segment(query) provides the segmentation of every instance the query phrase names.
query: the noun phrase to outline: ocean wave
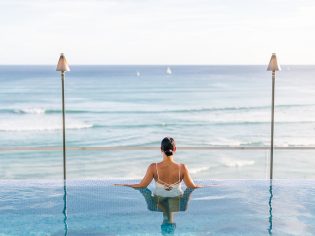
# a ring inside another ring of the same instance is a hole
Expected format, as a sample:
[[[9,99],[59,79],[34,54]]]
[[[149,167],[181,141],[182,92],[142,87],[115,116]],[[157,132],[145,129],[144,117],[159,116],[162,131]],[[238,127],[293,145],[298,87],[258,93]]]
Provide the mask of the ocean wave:
[[[30,117],[28,118],[18,119],[0,120],[0,131],[11,131],[15,132],[26,131],[55,131],[60,130],[62,129],[61,120],[60,118],[55,117],[51,117],[47,119],[47,117],[43,117],[35,119]],[[66,129],[84,129],[93,127],[93,124],[77,120],[71,119],[67,119],[66,122]]]
[[[189,129],[194,128],[204,128],[216,126],[238,126],[251,125],[266,124],[270,124],[270,121],[263,122],[259,122],[255,121],[251,122],[246,121],[242,122],[235,121],[235,122],[224,121],[220,122],[196,123],[163,123],[165,122],[157,123],[151,123],[147,124],[143,123],[133,124],[99,124],[90,122],[80,121],[70,121],[74,118],[66,118],[66,129],[82,129],[86,128],[101,129],[114,129],[123,130],[128,129],[137,130],[142,128],[146,128],[159,129],[159,128],[176,130],[185,128]],[[53,117],[53,123],[51,117],[43,117],[43,119],[35,119],[35,118],[31,121],[25,118],[21,119],[11,119],[3,121],[0,120],[0,131],[27,131],[36,130],[40,131],[49,130],[57,130],[61,129],[61,122],[60,117]],[[238,146],[260,146],[265,143],[257,141],[253,142],[246,142],[234,141],[232,142],[227,142],[231,145]],[[298,124],[309,123],[313,124],[315,121],[305,121],[307,122],[299,121],[294,121],[290,122],[276,122],[279,124]],[[209,144],[212,146],[222,145],[223,141],[216,141]]]
[[[245,147],[252,146],[265,146],[270,144],[268,139],[268,142],[260,141],[244,142],[243,142],[238,146],[247,146]]]
[[[238,168],[239,167],[250,166],[255,164],[255,161],[253,160],[243,160],[231,159],[227,159],[227,158],[222,160],[222,164],[227,167],[234,167]]]
[[[211,168],[209,167],[200,167],[198,168],[191,168],[190,171],[191,174],[196,174],[202,172],[207,171]]]
[[[43,114],[47,111],[43,108],[26,108],[22,109],[14,109],[13,108],[12,113],[29,114]],[[8,109],[6,110],[9,111],[10,114],[10,109]]]
[[[183,109],[164,111],[161,112],[172,112],[176,113],[195,112],[202,112],[229,111],[246,111],[259,110],[270,109],[270,108],[269,104],[268,106],[239,106],[223,107],[219,107],[201,108]],[[315,104],[289,104],[285,105],[275,105],[275,108],[284,108],[303,107],[314,107],[315,105]]]
[[[201,127],[222,126],[227,126],[248,125],[269,124],[270,124],[270,121],[234,121],[236,122],[230,121],[223,121],[219,122],[215,121],[208,121],[210,122],[198,123],[194,122],[188,123],[177,122],[167,123],[168,122],[141,124],[95,124],[94,123],[93,128],[115,128],[113,129],[126,128],[134,129],[143,128],[150,128],[169,127],[174,128],[195,127]],[[315,119],[314,121],[277,121],[277,124],[311,124],[315,123]]]
[[[54,126],[46,127],[15,127],[17,126],[13,127],[6,126],[8,127],[1,127],[0,125],[0,131],[7,131],[5,132],[13,131],[17,132],[24,131],[55,131],[60,130],[63,128],[61,127],[52,127]],[[71,125],[66,127],[67,131],[69,129],[83,129],[90,128],[93,126],[91,125],[84,124],[82,125]]]
[[[201,113],[205,112],[228,111],[248,111],[259,110],[270,109],[270,106],[232,106],[230,107],[206,107],[198,108],[176,109],[164,109],[166,110],[156,109],[150,110],[144,109],[138,110],[140,109],[132,109],[134,110],[129,109],[125,110],[122,108],[119,110],[115,109],[109,110],[107,108],[94,110],[88,109],[66,109],[66,113],[80,114],[81,113],[101,113],[108,114],[106,113],[121,114],[131,114],[135,113],[142,114],[170,113]],[[27,107],[25,108],[10,108],[0,109],[0,113],[25,114],[49,114],[60,113],[63,111],[60,109],[50,109],[38,107]],[[284,108],[305,107],[314,107],[315,104],[288,104],[286,105],[276,105],[275,108]]]

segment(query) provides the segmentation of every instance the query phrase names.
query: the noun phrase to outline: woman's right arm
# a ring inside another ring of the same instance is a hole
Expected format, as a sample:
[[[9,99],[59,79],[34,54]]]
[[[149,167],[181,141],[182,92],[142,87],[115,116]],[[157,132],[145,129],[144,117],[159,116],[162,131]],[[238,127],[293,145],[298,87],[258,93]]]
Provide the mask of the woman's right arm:
[[[152,180],[154,176],[154,172],[153,170],[155,166],[155,165],[153,162],[147,169],[147,171],[145,175],[141,181],[140,183],[136,184],[113,184],[116,186],[124,186],[136,188],[145,188],[149,185]]]
[[[198,188],[203,186],[195,184],[191,177],[188,167],[184,164],[183,165],[183,171],[184,177],[183,175],[183,180],[185,184],[188,188]]]

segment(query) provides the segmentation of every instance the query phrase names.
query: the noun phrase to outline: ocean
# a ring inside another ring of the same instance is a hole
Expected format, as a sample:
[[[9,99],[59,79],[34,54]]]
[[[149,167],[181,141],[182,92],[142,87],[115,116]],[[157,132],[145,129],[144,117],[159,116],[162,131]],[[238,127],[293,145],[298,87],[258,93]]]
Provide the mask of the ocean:
[[[67,151],[68,178],[96,178],[127,179],[142,178],[147,165],[160,160],[161,156],[159,149],[160,142],[164,136],[171,136],[175,138],[178,148],[176,159],[187,164],[194,178],[200,179],[223,178],[252,178],[257,179],[266,178],[268,174],[269,150],[187,150],[179,147],[215,147],[219,146],[262,147],[270,145],[271,95],[271,73],[266,70],[266,66],[171,66],[172,74],[166,74],[166,66],[71,66],[71,71],[66,73],[65,86],[66,114],[66,142],[69,147],[156,147],[156,150],[96,150]],[[0,66],[0,179],[31,179],[46,178],[51,179],[62,178],[62,151],[7,151],[7,147],[58,147],[62,146],[61,99],[61,83],[60,74],[55,71],[55,66]],[[308,147],[315,146],[315,66],[292,66],[282,66],[282,71],[276,74],[275,117],[275,145],[285,147],[303,146]],[[275,150],[275,178],[314,178],[315,150]]]

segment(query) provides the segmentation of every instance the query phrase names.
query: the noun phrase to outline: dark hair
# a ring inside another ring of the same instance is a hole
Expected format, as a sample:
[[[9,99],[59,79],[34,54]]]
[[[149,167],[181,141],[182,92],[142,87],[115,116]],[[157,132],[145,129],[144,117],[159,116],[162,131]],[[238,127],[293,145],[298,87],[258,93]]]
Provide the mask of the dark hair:
[[[173,138],[169,137],[166,137],[162,140],[161,145],[161,150],[168,156],[172,156],[173,154],[174,149],[175,151],[175,140]]]

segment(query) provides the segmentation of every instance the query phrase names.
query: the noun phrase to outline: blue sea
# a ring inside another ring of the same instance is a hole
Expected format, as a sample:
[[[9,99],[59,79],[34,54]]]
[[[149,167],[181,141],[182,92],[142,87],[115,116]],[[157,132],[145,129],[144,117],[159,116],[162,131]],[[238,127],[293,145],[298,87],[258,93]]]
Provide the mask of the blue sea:
[[[271,93],[271,73],[266,71],[266,66],[170,66],[173,74],[166,74],[166,66],[78,66],[71,66],[71,71],[66,73],[65,85],[66,115],[66,142],[69,147],[119,147],[123,146],[142,147],[157,147],[149,150],[99,150],[67,151],[68,178],[125,178],[131,179],[140,178],[144,173],[147,165],[160,160],[161,156],[159,149],[161,139],[166,136],[173,136],[178,144],[177,160],[188,164],[194,178],[249,178],[260,179],[268,176],[269,150],[187,150],[179,147],[254,146],[262,147],[270,145]],[[0,179],[32,179],[43,178],[54,179],[62,177],[62,151],[7,151],[6,147],[62,147],[61,95],[61,83],[60,74],[55,71],[55,66],[0,66]],[[276,76],[275,117],[275,145],[284,147],[301,146],[315,146],[315,66],[284,66]],[[315,150],[275,150],[275,178],[314,178]]]

